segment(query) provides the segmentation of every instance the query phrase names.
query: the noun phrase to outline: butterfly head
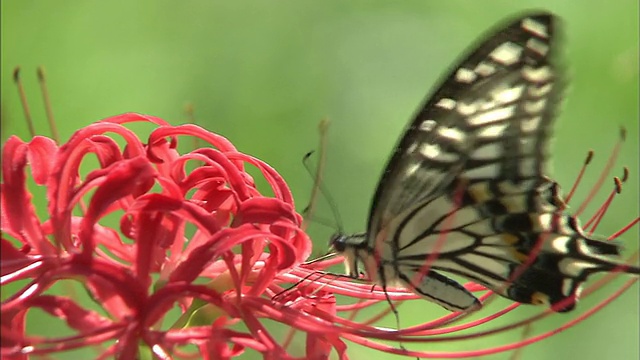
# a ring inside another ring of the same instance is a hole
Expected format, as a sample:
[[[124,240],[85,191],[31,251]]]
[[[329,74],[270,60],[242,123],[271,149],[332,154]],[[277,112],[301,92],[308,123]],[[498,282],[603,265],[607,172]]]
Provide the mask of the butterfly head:
[[[342,253],[346,250],[347,246],[347,240],[346,242],[347,236],[344,234],[340,233],[336,233],[331,236],[329,243],[330,247],[334,249],[337,253]]]
[[[342,254],[347,251],[351,250],[355,251],[359,249],[364,249],[367,247],[365,235],[364,233],[349,235],[344,234],[339,232],[332,235],[330,239],[329,244],[335,251]]]
[[[343,233],[336,233],[330,237],[330,245],[335,251],[343,256],[345,261],[346,272],[349,276],[356,277],[358,276],[358,261],[365,257],[368,253],[367,249],[366,236],[364,233],[359,234],[347,235]]]

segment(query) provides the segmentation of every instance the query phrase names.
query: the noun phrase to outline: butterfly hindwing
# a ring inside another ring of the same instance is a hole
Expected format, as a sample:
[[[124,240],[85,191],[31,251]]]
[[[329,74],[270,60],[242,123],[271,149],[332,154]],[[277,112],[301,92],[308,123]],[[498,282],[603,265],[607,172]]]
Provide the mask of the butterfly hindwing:
[[[420,273],[422,266],[405,266],[398,267],[399,279],[402,285],[432,302],[436,303],[441,306],[450,311],[472,311],[480,308],[481,304],[479,300],[464,287],[455,281],[432,270],[424,276]]]

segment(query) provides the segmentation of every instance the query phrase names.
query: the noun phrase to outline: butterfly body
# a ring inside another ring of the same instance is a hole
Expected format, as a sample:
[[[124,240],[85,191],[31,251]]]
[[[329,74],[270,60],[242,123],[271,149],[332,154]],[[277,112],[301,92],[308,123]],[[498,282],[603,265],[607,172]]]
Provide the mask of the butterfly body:
[[[510,22],[489,35],[456,66],[416,115],[401,138],[382,176],[373,199],[367,232],[351,236],[337,235],[331,241],[335,250],[344,256],[348,275],[359,276],[358,263],[362,263],[369,278],[384,288],[400,285],[452,311],[473,311],[481,306],[479,300],[457,282],[443,275],[439,271],[458,275],[483,285],[501,295],[517,302],[553,305],[562,302],[557,311],[571,310],[586,277],[595,272],[612,270],[620,264],[615,258],[619,253],[617,245],[592,239],[584,234],[577,220],[566,213],[559,186],[547,177],[549,156],[548,145],[562,88],[561,72],[555,62],[554,37],[558,19],[549,13],[528,14]],[[626,268],[627,272],[638,273],[638,268]]]

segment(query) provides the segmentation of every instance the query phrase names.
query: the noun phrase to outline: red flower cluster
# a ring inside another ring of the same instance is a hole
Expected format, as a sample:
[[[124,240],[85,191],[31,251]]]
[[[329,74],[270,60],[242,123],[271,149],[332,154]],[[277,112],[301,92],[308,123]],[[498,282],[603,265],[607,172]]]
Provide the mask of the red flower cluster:
[[[634,283],[634,278],[601,304],[559,328],[506,345],[473,351],[443,352],[407,351],[396,343],[458,341],[486,336],[525,326],[552,313],[549,309],[536,316],[491,329],[452,335],[460,331],[474,329],[519,307],[517,303],[462,324],[467,315],[455,313],[410,328],[388,329],[374,326],[392,309],[385,303],[419,298],[401,289],[390,289],[387,294],[366,284],[316,273],[342,261],[341,257],[304,265],[311,252],[311,242],[300,226],[302,218],[295,210],[292,196],[282,176],[264,162],[238,151],[228,140],[194,125],[172,126],[160,118],[128,113],[100,121],[78,131],[61,147],[49,138],[36,136],[29,143],[12,136],[3,147],[1,200],[2,228],[1,285],[12,294],[3,296],[1,349],[3,358],[24,359],[33,354],[49,354],[88,346],[99,349],[99,358],[135,359],[144,350],[159,359],[184,358],[228,359],[251,350],[269,359],[294,359],[290,346],[300,330],[306,337],[297,356],[307,359],[327,359],[332,351],[346,359],[346,340],[388,352],[413,356],[448,357],[476,356],[518,348],[557,333],[589,316]],[[35,336],[28,331],[27,315],[36,308],[65,323],[74,335],[53,337]],[[30,181],[46,188],[47,212],[43,221],[33,205]],[[192,136],[211,146],[179,154],[177,136]],[[71,292],[63,294],[52,289],[70,282],[79,282],[93,301],[82,301]],[[124,123],[147,122],[156,125],[145,144]],[[261,194],[245,167],[256,167],[270,186],[271,198]],[[370,319],[354,321],[357,312],[377,304],[384,305],[383,311]],[[289,333],[277,339],[277,323]],[[478,285],[466,284],[471,291],[487,291]],[[106,133],[119,134],[117,141]],[[391,345],[376,340],[395,341]]]
[[[67,143],[59,147],[51,139],[36,136],[28,143],[12,136],[3,147],[2,220],[2,285],[26,280],[27,284],[2,303],[2,355],[17,358],[99,344],[111,339],[117,341],[103,351],[102,357],[114,355],[123,359],[134,359],[141,343],[160,358],[168,358],[180,344],[195,343],[203,354],[215,353],[214,358],[229,357],[248,347],[263,352],[277,352],[277,344],[257,319],[264,315],[258,310],[272,301],[262,296],[278,275],[303,262],[311,252],[311,241],[299,227],[301,217],[295,211],[291,194],[282,178],[264,162],[239,152],[224,138],[194,125],[171,126],[161,119],[135,114],[124,114],[95,123],[77,131]],[[45,339],[25,335],[25,319],[28,312],[36,307],[66,322],[78,334],[70,337]],[[79,280],[108,316],[86,308],[68,296],[44,294],[54,284],[69,279]],[[168,312],[177,304],[185,315],[189,305],[202,304],[191,309],[193,313],[211,304],[210,323],[205,326],[188,326],[191,318],[165,331]],[[47,186],[48,219],[40,220],[33,205],[25,171],[28,163],[35,184]],[[215,147],[199,149],[180,156],[176,149],[178,135],[192,135]],[[255,166],[269,182],[274,198],[261,196],[245,169],[245,163]],[[157,124],[146,144],[122,124],[141,121]],[[81,168],[94,156],[100,164],[98,168],[81,177]],[[242,319],[247,328],[245,332],[230,329],[236,318]],[[126,145],[123,150],[107,133],[120,134]],[[188,173],[191,163],[200,165]]]

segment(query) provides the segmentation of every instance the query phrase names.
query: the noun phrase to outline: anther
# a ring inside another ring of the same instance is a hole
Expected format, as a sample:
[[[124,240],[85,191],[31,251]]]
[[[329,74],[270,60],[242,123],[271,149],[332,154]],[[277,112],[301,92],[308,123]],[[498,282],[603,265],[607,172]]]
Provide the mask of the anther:
[[[614,177],[614,182],[616,189],[616,193],[619,194],[621,193],[622,189],[622,182],[619,177]]]
[[[13,78],[16,83],[18,83],[20,80],[20,70],[21,70],[19,66],[16,66],[16,67],[13,72]]]
[[[592,160],[594,155],[594,151],[593,150],[589,150],[587,154],[587,156],[585,160],[584,165],[588,165]]]

